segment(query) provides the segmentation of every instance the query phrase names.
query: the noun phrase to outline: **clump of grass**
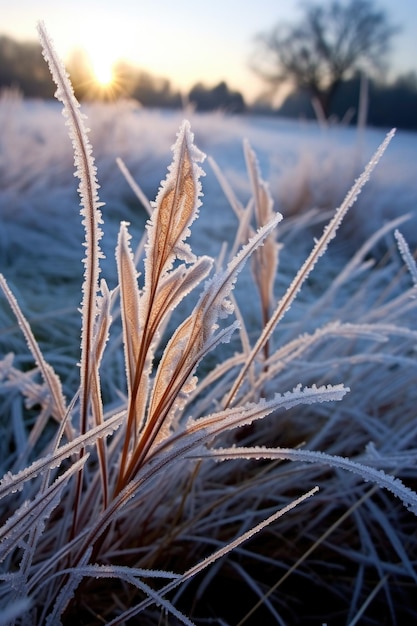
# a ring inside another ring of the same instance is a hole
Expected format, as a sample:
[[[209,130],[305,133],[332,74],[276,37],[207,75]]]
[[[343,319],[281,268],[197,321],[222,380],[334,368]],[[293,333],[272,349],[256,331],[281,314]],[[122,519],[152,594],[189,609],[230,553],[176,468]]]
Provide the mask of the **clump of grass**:
[[[244,147],[253,200],[243,208],[217,172],[240,223],[227,266],[207,256],[196,257],[187,241],[200,205],[203,154],[196,148],[188,122],[182,123],[173,150],[173,162],[154,202],[145,232],[143,278],[139,273],[127,222],[121,222],[116,249],[118,284],[111,290],[100,276],[102,224],[97,174],[84,120],[64,69],[42,24],[39,35],[64,111],[73,147],[85,237],[79,386],[71,399],[65,398],[59,377],[44,357],[34,334],[3,276],[0,284],[25,337],[36,367],[21,373],[8,355],[1,363],[4,387],[21,391],[34,411],[31,425],[18,420],[10,428],[3,463],[5,475],[0,484],[2,511],[0,557],[4,566],[1,594],[3,623],[95,623],[122,624],[139,615],[143,623],[155,623],[166,614],[167,623],[191,624],[212,614],[201,615],[206,591],[219,571],[227,568],[247,585],[274,623],[283,623],[279,589],[294,570],[315,577],[305,565],[311,553],[339,554],[341,564],[350,563],[337,589],[356,580],[349,596],[351,624],[365,612],[367,599],[382,588],[391,600],[390,577],[416,576],[405,538],[409,516],[417,512],[417,494],[398,477],[415,464],[413,399],[403,371],[415,367],[410,348],[417,334],[400,321],[416,305],[393,271],[394,260],[375,277],[369,270],[366,244],[292,329],[285,326],[280,340],[275,333],[392,138],[387,137],[315,243],[314,248],[276,305],[273,286],[281,247],[273,236],[280,219],[249,144]],[[262,333],[252,343],[232,291],[239,274],[249,257],[261,306]],[[119,402],[106,405],[103,392],[103,355],[118,339],[111,331],[120,318],[125,370],[125,388],[119,390]],[[238,608],[233,600],[223,615],[214,603],[218,623],[247,623],[257,606]],[[189,315],[166,337],[172,312],[199,287],[202,291]],[[355,520],[357,538],[350,543],[338,535],[348,518]],[[341,289],[359,277],[363,282],[342,306],[338,299]],[[364,297],[383,276],[385,282],[378,301],[369,306]],[[400,419],[389,423],[396,413],[388,404],[400,395],[405,406]],[[397,235],[402,255],[414,275],[416,270],[404,239]],[[348,387],[340,382],[345,377],[360,390],[360,400],[349,401]],[[367,588],[367,569],[374,568],[380,577],[374,589]],[[205,357],[217,348],[220,362],[211,368],[205,366]],[[397,560],[390,563],[381,547],[388,541]],[[375,365],[390,371],[376,386]],[[322,588],[327,586],[322,562],[318,565]],[[345,411],[333,408],[338,400],[347,402]],[[233,340],[233,353],[218,349]],[[324,319],[326,309],[339,319]],[[380,528],[371,532],[369,519]],[[311,327],[315,314],[321,325]],[[369,392],[371,381],[378,401]]]

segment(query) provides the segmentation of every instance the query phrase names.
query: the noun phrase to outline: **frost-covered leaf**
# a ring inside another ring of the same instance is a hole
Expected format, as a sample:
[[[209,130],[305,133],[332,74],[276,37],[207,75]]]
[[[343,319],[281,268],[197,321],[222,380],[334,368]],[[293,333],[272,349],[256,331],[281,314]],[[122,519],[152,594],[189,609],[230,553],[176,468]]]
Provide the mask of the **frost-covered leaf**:
[[[279,409],[288,409],[301,404],[310,404],[318,402],[339,401],[350,390],[342,385],[315,386],[303,388],[299,384],[293,391],[289,391],[282,394],[276,394],[272,400],[262,400],[256,403],[249,403],[243,406],[234,407],[197,419],[189,418],[185,427],[167,439],[161,450],[165,448],[169,451],[165,453],[157,450],[154,457],[155,463],[152,472],[157,471],[158,464],[164,465],[184,456],[191,457],[196,450],[203,450],[206,445],[213,442],[213,438],[227,431],[248,425],[269,415]]]
[[[173,148],[174,158],[167,177],[163,183],[156,199],[155,206],[151,219],[147,226],[148,232],[148,242],[146,246],[145,281],[145,293],[148,301],[152,301],[157,285],[166,272],[171,268],[177,257],[191,263],[196,260],[190,248],[185,242],[190,233],[189,227],[198,215],[198,209],[200,205],[201,187],[199,179],[203,172],[198,164],[206,157],[195,146],[188,122],[184,122],[181,127],[175,144]]]
[[[171,614],[181,622],[189,626],[194,626],[193,622],[184,615],[157,591],[144,582],[141,578],[154,578],[175,580],[180,578],[180,575],[160,570],[149,570],[138,568],[113,565],[109,566],[103,565],[89,565],[81,563],[76,569],[67,569],[63,570],[62,574],[69,573],[73,579],[73,587],[80,582],[82,578],[89,577],[97,579],[115,579],[126,583],[144,592],[152,601],[166,610],[167,614]],[[63,605],[55,607],[53,615],[55,620],[63,612]],[[118,624],[123,617],[121,616],[112,622]],[[55,623],[51,620],[51,626]],[[87,558],[83,558],[85,563]]]
[[[88,576],[98,578],[116,578],[130,580],[134,578],[149,578],[178,579],[181,575],[170,571],[131,567],[130,566],[112,565],[89,564],[79,568],[79,569],[83,576]]]
[[[190,380],[197,366],[207,353],[220,343],[230,341],[231,334],[237,327],[236,323],[215,335],[217,319],[224,317],[232,311],[232,306],[228,299],[237,277],[238,272],[242,269],[249,256],[264,240],[283,217],[278,213],[271,221],[258,231],[229,264],[225,270],[220,272],[207,282],[205,289],[192,313],[176,330],[170,340],[165,350],[157,371],[151,401],[149,413],[151,417],[148,428],[160,430],[163,421],[172,409],[179,394],[184,392],[184,387]],[[165,428],[165,434],[170,429]]]
[[[278,254],[281,247],[272,236],[265,240],[264,245],[256,250],[252,258],[252,269],[254,276],[256,286],[260,294],[263,316],[262,323],[264,324],[268,321],[271,310],[274,284],[276,277],[278,262]],[[273,207],[274,202],[270,192],[268,184],[262,179],[257,159],[247,140],[244,143],[244,152],[254,200],[256,222],[258,228],[266,224],[272,219],[274,214]]]
[[[190,419],[187,426],[189,432],[201,430],[205,432],[205,440],[227,430],[238,427],[249,425],[255,421],[260,419],[279,409],[289,409],[300,404],[311,404],[319,402],[340,401],[349,390],[341,384],[317,387],[315,386],[302,388],[301,384],[294,389],[281,394],[276,394],[272,400],[261,400],[260,402],[227,409],[215,414],[195,420]]]
[[[133,262],[133,255],[129,244],[130,238],[127,228],[128,224],[123,221],[120,226],[116,255],[120,290],[121,308],[121,314],[123,330],[123,343],[125,355],[125,363],[128,392],[130,395],[134,382],[138,356],[141,331],[139,324],[139,289],[137,281],[138,277],[138,273]]]
[[[155,301],[155,305],[150,313],[148,323],[154,334],[163,323],[182,300],[186,296],[199,285],[202,280],[207,277],[213,265],[213,261],[210,257],[202,256],[195,261],[192,265],[187,267],[182,264],[167,274],[161,281]]]

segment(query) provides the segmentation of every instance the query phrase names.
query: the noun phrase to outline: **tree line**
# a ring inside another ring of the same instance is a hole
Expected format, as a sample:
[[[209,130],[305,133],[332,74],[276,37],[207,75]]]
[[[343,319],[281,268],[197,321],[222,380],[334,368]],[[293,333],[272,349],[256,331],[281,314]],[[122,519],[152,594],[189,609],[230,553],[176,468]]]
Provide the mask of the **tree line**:
[[[114,68],[114,83],[108,87],[101,87],[95,79],[85,54],[79,50],[72,54],[66,65],[73,85],[76,97],[81,101],[90,99],[107,100],[121,98],[130,98],[136,100],[145,107],[179,108],[184,106],[184,100],[190,103],[199,111],[220,109],[230,113],[243,113],[248,109],[241,93],[232,89],[223,81],[213,87],[206,86],[201,82],[194,85],[188,93],[184,94],[174,88],[169,79],[158,77],[124,61],[117,63]],[[0,89],[12,87],[18,89],[25,98],[53,98],[55,89],[47,66],[42,56],[40,46],[35,42],[19,42],[3,34],[0,38]]]
[[[230,89],[225,81],[211,88],[199,82],[185,95],[174,88],[168,79],[157,77],[125,62],[121,62],[114,68],[115,80],[110,89],[100,89],[82,52],[75,52],[67,64],[76,95],[81,100],[92,98],[101,99],[121,97],[137,99],[145,107],[179,108],[190,102],[198,111],[221,110],[231,113],[247,112],[309,118],[320,117],[324,119],[334,118],[352,123],[357,121],[359,102],[367,88],[367,122],[372,125],[417,130],[417,72],[400,75],[389,83],[385,80],[392,40],[400,30],[377,5],[374,0],[327,0],[327,2],[302,2],[299,20],[288,24],[280,22],[267,31],[256,36],[250,64],[253,71],[263,79],[267,88],[263,98],[249,107],[240,92]],[[0,36],[0,87],[15,86],[27,97],[52,98],[54,89],[38,45],[34,43],[19,43],[8,37]],[[272,96],[283,83],[292,87],[292,91],[279,108],[272,108]]]

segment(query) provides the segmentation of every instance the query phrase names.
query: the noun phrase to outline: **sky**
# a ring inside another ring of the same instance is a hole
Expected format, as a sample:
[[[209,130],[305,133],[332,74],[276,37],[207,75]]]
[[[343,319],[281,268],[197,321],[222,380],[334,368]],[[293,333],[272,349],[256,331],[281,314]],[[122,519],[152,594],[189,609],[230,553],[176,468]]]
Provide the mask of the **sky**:
[[[262,91],[262,83],[248,67],[255,34],[267,31],[280,20],[294,21],[299,14],[299,0],[168,0],[0,0],[0,34],[7,34],[19,40],[37,39],[36,25],[39,20],[43,20],[59,54],[66,59],[75,48],[83,48],[101,71],[118,59],[126,60],[158,76],[170,79],[174,87],[186,91],[199,80],[212,87],[223,79],[231,88],[240,90],[249,102]],[[392,22],[400,26],[402,30],[393,43],[392,66],[397,72],[417,71],[417,0],[376,0],[377,5],[386,10]]]

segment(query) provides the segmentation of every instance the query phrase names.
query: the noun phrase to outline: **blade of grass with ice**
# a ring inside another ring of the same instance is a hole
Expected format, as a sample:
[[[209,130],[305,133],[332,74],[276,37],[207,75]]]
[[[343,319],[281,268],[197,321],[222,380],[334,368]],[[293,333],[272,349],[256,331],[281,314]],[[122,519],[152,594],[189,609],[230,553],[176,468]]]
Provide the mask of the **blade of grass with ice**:
[[[312,251],[300,269],[263,330],[245,364],[237,378],[225,402],[226,408],[232,402],[249,368],[270,337],[276,326],[290,307],[306,279],[310,274],[319,259],[325,252],[330,242],[334,237],[349,208],[353,205],[366,182],[394,136],[396,130],[392,130],[386,137],[369,162],[362,174],[351,188],[340,207],[336,211],[334,216],[325,228],[321,237],[317,241]]]
[[[63,103],[63,110],[72,143],[74,155],[75,174],[79,179],[78,191],[80,198],[82,221],[85,231],[85,241],[86,255],[83,261],[85,270],[82,292],[81,314],[82,318],[80,384],[80,433],[85,433],[88,426],[93,380],[98,377],[93,352],[95,321],[97,316],[97,301],[98,283],[100,268],[99,264],[102,254],[99,243],[102,236],[100,225],[102,221],[100,207],[104,204],[99,201],[98,189],[99,188],[91,145],[88,138],[88,132],[65,67],[58,56],[44,25],[41,21],[38,25],[38,31],[44,57],[48,64],[53,79],[57,87],[55,97]],[[77,493],[74,509],[74,530],[76,525],[82,485],[82,470],[77,474]],[[101,397],[94,400],[100,402]],[[83,450],[79,453],[82,457]]]

